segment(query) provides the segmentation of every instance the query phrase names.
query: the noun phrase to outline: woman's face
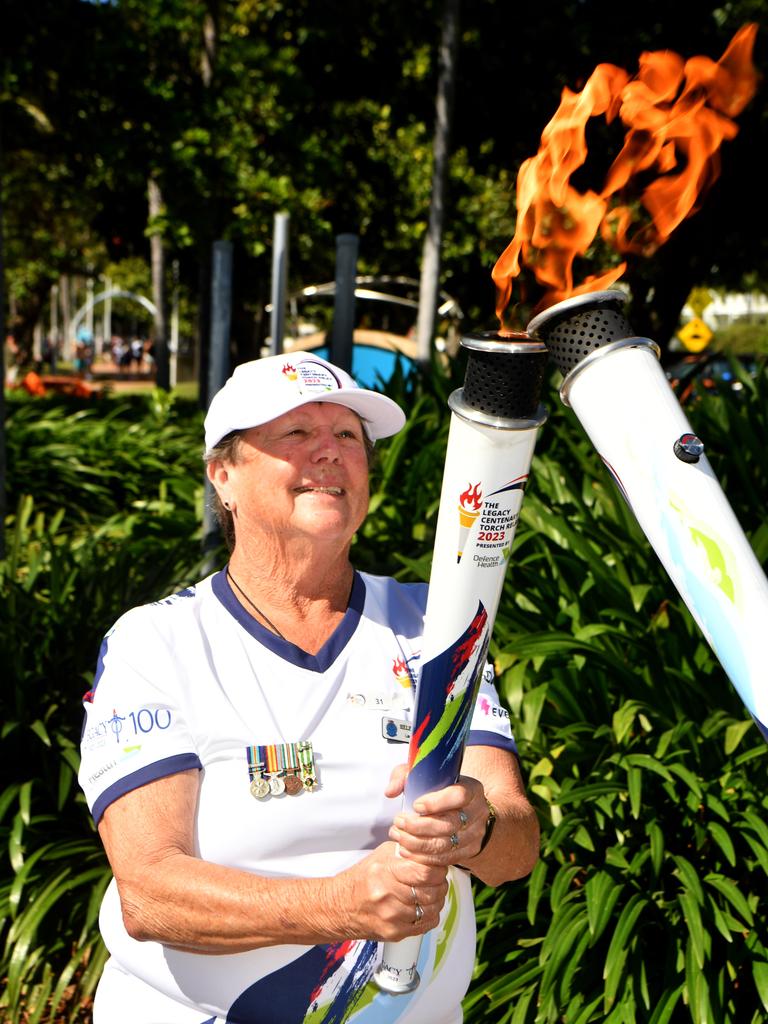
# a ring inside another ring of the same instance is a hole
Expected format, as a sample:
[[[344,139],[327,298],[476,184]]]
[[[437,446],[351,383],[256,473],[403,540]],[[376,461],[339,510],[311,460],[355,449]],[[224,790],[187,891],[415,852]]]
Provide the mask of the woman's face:
[[[237,463],[214,464],[212,478],[222,500],[229,502],[234,516],[237,541],[243,539],[246,533],[255,538],[268,534],[276,534],[285,542],[302,537],[324,542],[348,544],[364,519],[368,508],[368,461],[362,425],[356,413],[343,406],[332,403],[312,403],[285,414],[263,425],[244,431]]]

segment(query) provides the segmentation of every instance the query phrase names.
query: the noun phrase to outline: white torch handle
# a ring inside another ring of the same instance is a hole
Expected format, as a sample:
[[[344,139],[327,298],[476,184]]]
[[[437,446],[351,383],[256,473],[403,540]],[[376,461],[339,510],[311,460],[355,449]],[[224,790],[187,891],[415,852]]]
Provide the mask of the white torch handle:
[[[456,782],[502,588],[539,426],[545,420],[543,410],[532,420],[508,422],[504,429],[464,418],[459,391],[451,399],[452,412],[426,610],[421,664],[404,802],[407,811],[418,797]],[[418,936],[395,943],[385,943],[375,981],[382,990],[395,994],[409,992],[419,984],[417,964],[422,938]]]
[[[581,364],[566,378],[561,394],[574,411],[624,495],[648,539],[752,716],[768,741],[768,581],[705,456],[690,464],[675,456],[675,442],[693,431],[664,375],[653,349],[647,344],[632,345],[629,338]]]

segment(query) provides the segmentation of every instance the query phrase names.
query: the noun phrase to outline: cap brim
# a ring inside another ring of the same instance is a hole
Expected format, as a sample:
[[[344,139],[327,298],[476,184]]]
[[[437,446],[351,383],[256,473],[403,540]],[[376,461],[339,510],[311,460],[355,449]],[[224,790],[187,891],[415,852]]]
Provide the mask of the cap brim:
[[[404,426],[406,419],[404,412],[393,400],[382,394],[364,389],[348,389],[298,396],[283,405],[273,405],[268,416],[260,417],[258,407],[248,410],[248,414],[240,418],[232,418],[231,409],[226,409],[226,386],[214,398],[207,416],[205,441],[206,449],[210,450],[232,431],[244,430],[263,425],[294,409],[310,404],[321,402],[342,405],[354,411],[361,419],[369,439],[373,441],[396,434]],[[220,406],[222,415],[218,415]]]

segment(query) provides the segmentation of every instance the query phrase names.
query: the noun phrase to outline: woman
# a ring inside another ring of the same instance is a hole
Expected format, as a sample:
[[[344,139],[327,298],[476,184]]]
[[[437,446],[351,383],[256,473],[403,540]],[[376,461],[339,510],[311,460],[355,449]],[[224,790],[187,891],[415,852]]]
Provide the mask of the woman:
[[[368,509],[368,459],[373,442],[402,428],[404,413],[387,397],[358,388],[347,374],[316,356],[269,357],[240,366],[211,404],[205,423],[207,469],[232,552],[228,566],[191,589],[125,614],[105,638],[86,714],[80,778],[114,872],[99,921],[110,955],[96,996],[95,1024],[293,1024],[298,1021],[458,1023],[474,960],[474,923],[469,871],[492,885],[528,874],[537,856],[538,827],[522,785],[508,724],[490,680],[484,680],[459,783],[421,798],[410,815],[399,811],[427,587],[354,572],[349,546]],[[378,942],[425,934],[419,967],[423,983],[409,996],[384,995],[369,980],[380,956]]]

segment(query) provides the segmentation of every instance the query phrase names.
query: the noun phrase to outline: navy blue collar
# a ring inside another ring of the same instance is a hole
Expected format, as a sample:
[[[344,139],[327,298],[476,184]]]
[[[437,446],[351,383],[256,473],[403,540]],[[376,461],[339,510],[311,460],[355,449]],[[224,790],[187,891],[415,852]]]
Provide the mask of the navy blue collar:
[[[366,590],[362,577],[355,571],[349,602],[344,617],[327,641],[316,655],[309,654],[294,644],[274,634],[247,611],[236,596],[223,569],[214,575],[212,582],[213,592],[226,609],[247,632],[273,653],[299,667],[321,673],[327,671],[344,649],[357,628],[364,606]]]

